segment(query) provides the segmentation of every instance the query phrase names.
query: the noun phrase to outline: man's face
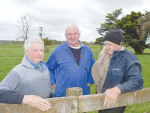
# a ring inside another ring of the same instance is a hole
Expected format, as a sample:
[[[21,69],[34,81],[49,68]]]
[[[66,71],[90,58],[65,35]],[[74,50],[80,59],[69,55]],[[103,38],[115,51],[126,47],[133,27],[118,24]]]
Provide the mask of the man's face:
[[[65,36],[69,45],[73,47],[75,47],[79,46],[79,39],[80,35],[79,30],[77,27],[73,26],[71,28],[70,26],[67,30],[66,28],[66,32]]]
[[[112,56],[114,50],[115,51],[122,49],[121,48],[121,46],[115,43],[109,41],[105,41],[104,43],[105,45],[105,49],[110,56]]]
[[[34,63],[38,63],[38,64],[43,60],[44,56],[44,49],[43,44],[39,43],[32,43],[32,44],[29,51],[27,50],[25,50],[26,55],[28,59]]]

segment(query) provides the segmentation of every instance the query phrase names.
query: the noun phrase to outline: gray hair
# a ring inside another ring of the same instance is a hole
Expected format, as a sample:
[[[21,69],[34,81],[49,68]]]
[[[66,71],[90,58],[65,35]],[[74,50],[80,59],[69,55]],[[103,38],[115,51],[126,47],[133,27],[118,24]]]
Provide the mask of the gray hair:
[[[32,43],[36,43],[43,44],[43,50],[44,48],[44,43],[40,38],[36,37],[31,37],[33,38],[26,39],[24,43],[24,50],[28,50],[29,52],[31,45],[32,47]]]

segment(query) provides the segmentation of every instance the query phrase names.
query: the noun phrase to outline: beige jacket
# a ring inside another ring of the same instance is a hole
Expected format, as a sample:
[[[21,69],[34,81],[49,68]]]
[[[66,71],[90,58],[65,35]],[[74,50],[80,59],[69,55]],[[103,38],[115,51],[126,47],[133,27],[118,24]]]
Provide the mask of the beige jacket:
[[[108,68],[110,59],[110,55],[106,53],[105,48],[103,48],[103,49],[99,54],[98,60],[95,62],[92,68],[92,76],[96,85],[96,87],[97,93],[101,93],[101,90],[105,81],[105,80],[107,73]]]
[[[92,68],[92,73],[91,71],[92,75],[92,76],[96,85],[97,93],[101,93],[101,90],[105,81],[106,77],[109,64],[110,59],[111,59],[110,55],[106,53],[105,48],[104,46],[103,50],[99,53],[98,59],[94,64]],[[124,49],[123,45],[121,49],[120,48],[121,51],[124,50]]]

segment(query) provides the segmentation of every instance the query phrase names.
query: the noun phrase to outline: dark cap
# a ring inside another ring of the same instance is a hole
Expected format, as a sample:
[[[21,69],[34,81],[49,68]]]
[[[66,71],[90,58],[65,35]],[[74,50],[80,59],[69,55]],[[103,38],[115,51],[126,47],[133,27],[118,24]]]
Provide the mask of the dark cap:
[[[116,28],[113,28],[109,30],[106,34],[103,40],[106,41],[104,40],[110,41],[117,44],[122,46],[124,41],[123,35],[121,31],[120,30]]]

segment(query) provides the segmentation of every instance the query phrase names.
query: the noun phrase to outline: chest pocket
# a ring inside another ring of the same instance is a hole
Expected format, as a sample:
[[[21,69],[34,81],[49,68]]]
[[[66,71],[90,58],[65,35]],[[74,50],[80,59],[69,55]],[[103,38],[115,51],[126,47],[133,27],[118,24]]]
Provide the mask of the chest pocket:
[[[118,81],[119,79],[122,80],[123,79],[124,71],[124,69],[120,67],[118,68],[114,68],[116,67],[112,68],[112,74]]]
[[[72,64],[70,59],[63,59],[59,61],[58,60],[58,64],[61,69],[68,69],[72,68]]]

